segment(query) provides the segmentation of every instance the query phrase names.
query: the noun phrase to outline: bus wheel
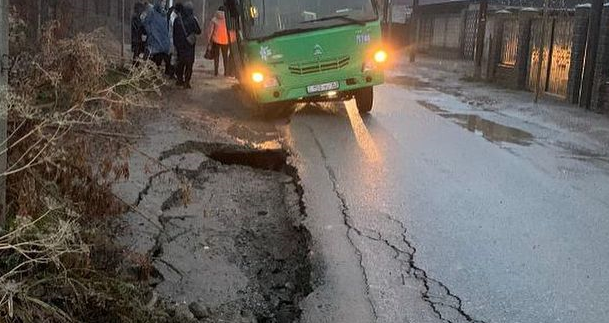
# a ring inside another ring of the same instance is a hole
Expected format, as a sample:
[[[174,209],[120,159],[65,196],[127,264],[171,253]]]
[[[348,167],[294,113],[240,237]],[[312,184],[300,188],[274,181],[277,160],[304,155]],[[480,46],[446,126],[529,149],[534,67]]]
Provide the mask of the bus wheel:
[[[367,87],[358,90],[355,92],[355,96],[356,104],[360,114],[368,114],[372,110],[373,104],[373,98],[374,96],[373,87]]]

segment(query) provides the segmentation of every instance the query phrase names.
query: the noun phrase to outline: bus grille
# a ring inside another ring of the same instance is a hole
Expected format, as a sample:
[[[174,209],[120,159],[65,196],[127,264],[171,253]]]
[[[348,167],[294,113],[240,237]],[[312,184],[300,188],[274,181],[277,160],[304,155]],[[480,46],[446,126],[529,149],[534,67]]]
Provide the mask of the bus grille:
[[[345,67],[349,64],[350,60],[350,56],[344,56],[338,58],[322,60],[318,61],[312,61],[300,63],[293,64],[289,66],[289,69],[292,74],[303,75],[317,73],[327,71],[340,69]]]

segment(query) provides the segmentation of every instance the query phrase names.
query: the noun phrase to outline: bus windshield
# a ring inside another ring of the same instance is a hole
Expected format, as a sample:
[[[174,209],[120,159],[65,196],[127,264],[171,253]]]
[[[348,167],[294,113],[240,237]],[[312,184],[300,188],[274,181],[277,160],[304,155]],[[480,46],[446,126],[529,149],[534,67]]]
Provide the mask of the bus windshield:
[[[361,23],[378,19],[376,8],[372,0],[297,0],[292,1],[280,0],[244,0],[243,3],[245,35],[248,39],[257,39],[304,30],[329,27],[348,24]]]

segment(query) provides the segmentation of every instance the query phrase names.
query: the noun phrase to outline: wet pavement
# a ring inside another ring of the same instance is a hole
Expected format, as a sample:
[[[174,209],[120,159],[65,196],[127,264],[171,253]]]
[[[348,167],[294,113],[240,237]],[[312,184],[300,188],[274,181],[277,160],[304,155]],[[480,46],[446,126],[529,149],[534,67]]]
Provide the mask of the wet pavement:
[[[495,322],[516,323],[565,322],[575,323],[606,322],[609,311],[609,277],[606,273],[609,263],[609,203],[608,197],[609,167],[603,160],[607,156],[593,150],[582,150],[576,133],[566,142],[551,129],[484,111],[463,111],[454,104],[440,105],[438,101],[453,102],[432,90],[415,89],[416,81],[403,79],[410,86],[384,85],[376,90],[375,108],[370,116],[360,117],[353,103],[301,109],[284,129],[287,144],[294,155],[292,163],[298,168],[308,217],[306,225],[312,236],[311,256],[316,280],[314,291],[302,304],[304,322]]]

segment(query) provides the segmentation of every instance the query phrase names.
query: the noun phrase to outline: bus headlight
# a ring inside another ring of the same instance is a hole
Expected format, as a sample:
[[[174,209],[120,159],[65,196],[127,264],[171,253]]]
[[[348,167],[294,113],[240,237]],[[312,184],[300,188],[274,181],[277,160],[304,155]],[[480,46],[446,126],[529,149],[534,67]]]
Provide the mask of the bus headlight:
[[[253,72],[251,76],[253,82],[258,84],[262,83],[265,79],[264,74],[260,72]]]
[[[385,63],[387,60],[388,59],[388,55],[386,51],[382,50],[378,50],[374,55],[374,61],[378,63]]]

